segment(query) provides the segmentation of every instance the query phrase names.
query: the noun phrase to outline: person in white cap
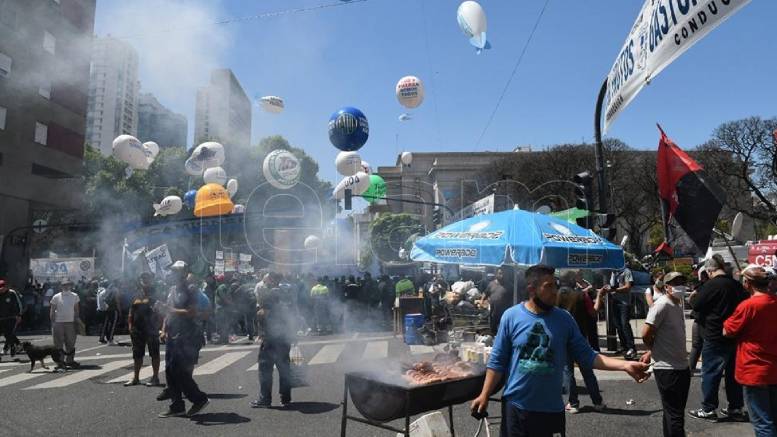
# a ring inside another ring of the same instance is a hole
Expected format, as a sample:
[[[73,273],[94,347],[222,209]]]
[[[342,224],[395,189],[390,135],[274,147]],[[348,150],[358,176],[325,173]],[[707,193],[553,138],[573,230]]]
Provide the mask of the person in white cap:
[[[60,292],[54,295],[50,303],[50,317],[52,324],[52,333],[54,345],[58,349],[63,350],[65,366],[76,368],[80,365],[74,360],[75,352],[75,347],[78,330],[76,324],[79,319],[79,296],[72,292],[73,284],[69,279],[65,279],[62,283]]]

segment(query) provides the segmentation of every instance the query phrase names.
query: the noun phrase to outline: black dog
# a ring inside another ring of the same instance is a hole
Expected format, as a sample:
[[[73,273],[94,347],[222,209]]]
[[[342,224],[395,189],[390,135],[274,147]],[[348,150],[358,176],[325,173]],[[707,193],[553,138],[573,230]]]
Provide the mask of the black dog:
[[[31,366],[28,373],[31,373],[34,368],[36,361],[40,361],[41,365],[44,369],[48,369],[44,362],[45,356],[51,356],[52,360],[59,366],[57,367],[65,368],[62,358],[62,352],[53,345],[40,346],[36,346],[29,342],[23,342],[22,347],[28,356],[30,361]]]

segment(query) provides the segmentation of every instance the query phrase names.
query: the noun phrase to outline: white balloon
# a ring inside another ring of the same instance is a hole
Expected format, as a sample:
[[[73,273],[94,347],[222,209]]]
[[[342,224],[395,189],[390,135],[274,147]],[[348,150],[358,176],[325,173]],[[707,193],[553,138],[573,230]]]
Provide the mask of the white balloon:
[[[154,161],[157,156],[159,152],[159,145],[154,142],[144,142],[143,145],[145,149],[145,153],[146,159],[149,165]]]
[[[190,158],[191,164],[187,164],[187,172],[190,172],[189,167],[190,165],[193,171],[201,168],[200,172],[193,175],[201,174],[203,170],[214,167],[220,167],[225,161],[224,147],[220,143],[214,142],[206,142],[197,146],[192,153]]]
[[[167,196],[158,204],[153,205],[155,211],[154,216],[164,216],[176,214],[181,211],[183,204],[182,199],[178,196]]]
[[[226,189],[231,199],[234,196],[238,190],[238,181],[235,179],[230,179],[227,183]]]
[[[457,20],[460,28],[465,35],[470,38],[470,43],[474,46],[481,50],[486,48],[486,41],[487,21],[485,13],[480,4],[475,1],[468,0],[463,2],[459,7],[457,13]]]
[[[340,151],[336,158],[335,163],[338,173],[344,176],[351,176],[357,173],[361,168],[361,157],[356,151]]]
[[[130,135],[120,135],[113,140],[112,147],[112,153],[115,158],[129,165],[130,168],[137,170],[147,170],[150,164],[146,156],[146,149],[137,138]]]
[[[359,172],[354,175],[343,178],[333,191],[333,198],[339,200],[344,198],[345,194],[345,190],[350,189],[353,195],[356,196],[360,195],[369,188],[370,180],[369,175],[364,172]]]
[[[413,160],[413,154],[410,152],[403,152],[401,155],[401,162],[405,165],[411,165]]]
[[[204,168],[200,162],[194,161],[190,158],[185,161],[185,170],[187,174],[194,176],[201,176],[204,170]]]
[[[245,213],[245,206],[241,204],[235,204],[232,211],[233,214]]]
[[[280,189],[289,189],[295,186],[299,182],[301,175],[301,166],[299,161],[290,151],[279,149],[271,151],[264,159],[262,167],[262,172],[266,180],[274,187]]]
[[[259,98],[259,104],[261,108],[267,112],[278,114],[284,110],[285,106],[284,100],[280,97],[274,96],[267,96]]]
[[[361,161],[361,170],[369,175],[373,173],[372,172],[371,167],[369,163],[365,161]]]
[[[314,235],[310,235],[304,239],[304,246],[306,249],[310,249],[317,248],[320,244],[321,241],[319,237]]]
[[[412,115],[407,113],[402,113],[398,118],[398,120],[402,122],[407,121],[412,119]]]
[[[424,99],[424,87],[421,80],[414,76],[405,76],[396,84],[396,96],[400,104],[405,107],[411,109],[419,107]]]
[[[226,183],[227,179],[226,173],[224,169],[220,167],[213,167],[205,170],[203,177],[205,184],[214,183],[222,186]]]

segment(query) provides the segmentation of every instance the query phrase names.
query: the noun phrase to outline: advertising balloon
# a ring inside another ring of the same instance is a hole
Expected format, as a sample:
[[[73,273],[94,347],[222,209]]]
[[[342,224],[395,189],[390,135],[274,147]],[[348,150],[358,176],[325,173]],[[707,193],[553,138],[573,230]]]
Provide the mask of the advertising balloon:
[[[414,76],[405,76],[396,84],[396,95],[400,104],[405,107],[411,109],[416,108],[421,105],[424,99],[424,88],[421,80]]]
[[[120,135],[113,140],[112,147],[112,155],[118,160],[127,164],[131,169],[138,170],[146,170],[151,165],[146,156],[147,150],[138,139],[130,135]]]
[[[193,209],[195,206],[195,202],[197,191],[198,190],[190,190],[185,193],[183,200],[183,202],[188,208]]]
[[[353,151],[343,151],[338,153],[335,163],[338,173],[344,176],[351,176],[357,173],[361,168],[361,158],[357,152]]]
[[[487,28],[487,21],[485,13],[480,4],[475,1],[464,1],[459,7],[457,11],[457,20],[460,28],[465,35],[470,38],[470,44],[476,47],[478,54],[484,49],[490,48],[487,42],[486,34]]]
[[[366,200],[371,204],[382,198],[386,198],[386,192],[387,192],[385,180],[381,176],[373,174],[369,176],[370,182],[368,189],[363,193],[362,192],[362,197]]]
[[[307,249],[311,249],[319,247],[321,241],[319,237],[314,235],[310,235],[304,239],[304,247]]]
[[[401,160],[402,164],[409,166],[412,164],[413,158],[413,154],[410,152],[403,152],[401,155]]]
[[[197,191],[195,202],[194,215],[197,217],[206,217],[217,216],[231,213],[234,209],[234,205],[230,199],[228,193],[224,187],[218,184],[206,184]]]
[[[362,171],[368,174],[368,175],[372,173],[371,167],[369,163],[365,161],[361,161],[361,171]]]
[[[363,172],[359,172],[352,176],[345,177],[335,188],[333,191],[333,198],[339,200],[344,198],[345,194],[345,190],[350,189],[353,196],[361,195],[369,186],[370,181],[369,177],[370,176]]]
[[[149,165],[154,161],[159,152],[159,146],[157,143],[150,141],[152,142],[148,142],[142,143],[145,149],[145,153],[147,161]]]
[[[345,107],[332,114],[329,121],[328,129],[330,142],[338,149],[344,151],[355,151],[359,149],[367,142],[369,135],[369,125],[366,116],[358,109],[351,107]]]
[[[238,190],[238,181],[235,179],[230,179],[227,183],[226,188],[230,198],[234,197],[234,196]]]
[[[259,104],[262,109],[267,112],[277,114],[283,112],[285,105],[284,101],[281,97],[273,96],[267,96],[259,98]]]
[[[295,186],[299,182],[301,175],[301,165],[297,158],[290,152],[286,150],[278,149],[271,152],[265,157],[262,167],[262,171],[265,178],[272,186],[278,189],[289,189]]]
[[[240,214],[245,213],[245,206],[241,204],[235,204],[232,211],[232,214]]]
[[[227,177],[226,173],[224,169],[220,167],[212,167],[206,169],[203,174],[203,179],[206,184],[218,184],[223,186],[227,182]]]
[[[192,153],[191,157],[187,161],[185,166],[187,173],[194,175],[200,175],[205,170],[209,168],[221,166],[224,162],[225,159],[224,148],[220,143],[214,142],[206,142],[197,146]]]
[[[154,216],[164,216],[176,214],[181,211],[183,203],[180,197],[176,196],[167,196],[158,204],[154,204],[153,207],[155,211]]]
[[[401,122],[412,120],[412,116],[411,115],[407,113],[404,113],[398,116],[398,120]]]

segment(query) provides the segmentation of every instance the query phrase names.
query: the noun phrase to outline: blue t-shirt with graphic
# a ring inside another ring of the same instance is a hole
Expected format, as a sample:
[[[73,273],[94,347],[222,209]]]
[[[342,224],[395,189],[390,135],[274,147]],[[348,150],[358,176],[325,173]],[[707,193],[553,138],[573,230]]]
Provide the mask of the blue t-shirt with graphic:
[[[550,311],[539,314],[535,314],[528,310],[523,303],[506,310],[502,318],[487,367],[504,375],[506,379],[504,397],[520,409],[537,412],[563,412],[562,387],[563,370],[567,362],[567,353],[571,354],[572,358],[582,366],[591,368],[596,355],[582,335],[572,316],[566,311],[555,307]]]

